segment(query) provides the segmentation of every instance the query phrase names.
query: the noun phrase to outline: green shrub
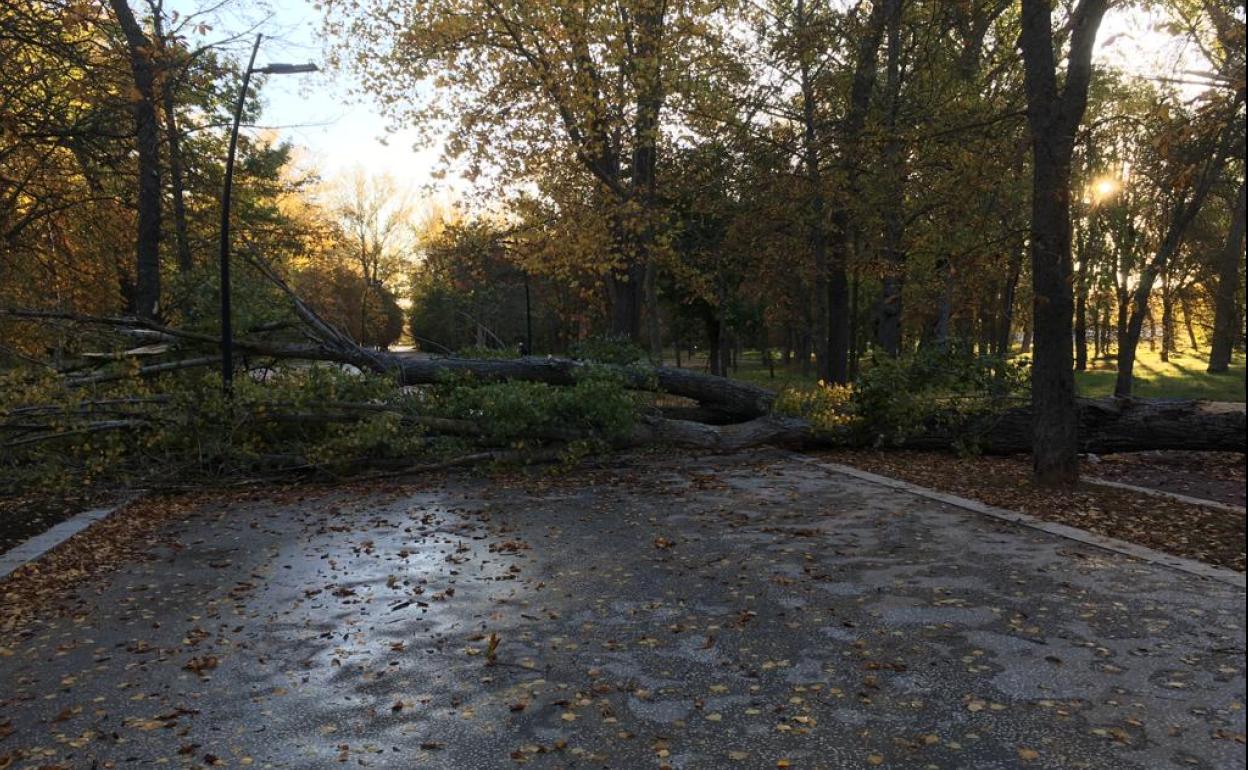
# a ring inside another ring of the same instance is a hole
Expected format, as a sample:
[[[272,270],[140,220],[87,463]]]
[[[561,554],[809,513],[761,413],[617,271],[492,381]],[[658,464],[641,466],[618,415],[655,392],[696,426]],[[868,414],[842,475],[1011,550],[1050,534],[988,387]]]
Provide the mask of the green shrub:
[[[949,431],[959,449],[973,451],[980,436],[995,415],[1027,395],[1029,382],[1029,363],[1025,360],[976,355],[969,347],[952,345],[945,348],[925,348],[911,355],[898,358],[877,357],[855,382],[850,403],[859,439],[874,444],[900,444],[916,433],[932,430]]]
[[[492,383],[478,383],[468,376],[450,377],[431,391],[432,398],[426,405],[426,413],[477,422],[493,439],[518,440],[537,435],[564,432],[582,433],[592,439],[611,442],[628,434],[637,411],[639,398],[626,389],[621,374],[602,368],[590,366],[580,371],[574,386],[567,388],[537,382],[515,381]]]
[[[569,353],[574,359],[599,363],[627,366],[649,362],[647,352],[630,339],[622,336],[595,336],[577,342],[570,346]]]
[[[819,432],[830,432],[843,429],[853,423],[853,388],[846,385],[826,384],[821,381],[814,387],[784,387],[777,395],[773,408],[776,413],[803,418]]]

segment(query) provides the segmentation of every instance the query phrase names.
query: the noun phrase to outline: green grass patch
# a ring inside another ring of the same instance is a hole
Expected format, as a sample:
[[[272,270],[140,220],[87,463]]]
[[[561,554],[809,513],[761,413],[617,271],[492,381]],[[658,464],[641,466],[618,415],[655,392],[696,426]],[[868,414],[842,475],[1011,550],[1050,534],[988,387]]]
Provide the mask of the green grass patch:
[[[1243,354],[1236,354],[1228,373],[1210,375],[1207,371],[1207,355],[1188,352],[1172,354],[1169,362],[1161,362],[1159,353],[1142,347],[1137,356],[1133,395],[1143,398],[1188,399],[1239,402],[1245,402],[1245,360]],[[1089,362],[1088,371],[1076,372],[1076,386],[1080,395],[1091,397],[1104,397],[1112,395],[1116,376],[1116,361],[1111,359]]]

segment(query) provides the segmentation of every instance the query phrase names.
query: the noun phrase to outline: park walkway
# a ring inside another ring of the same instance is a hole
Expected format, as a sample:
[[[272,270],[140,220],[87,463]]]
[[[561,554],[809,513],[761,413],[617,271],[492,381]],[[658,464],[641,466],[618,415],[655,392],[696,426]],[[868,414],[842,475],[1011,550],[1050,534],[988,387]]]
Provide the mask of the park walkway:
[[[1238,589],[835,473],[769,450],[726,457],[637,457],[563,478],[508,482],[450,476],[437,481],[316,488],[209,503],[164,528],[152,560],[137,562],[80,588],[69,612],[49,612],[22,633],[0,638],[0,767],[24,767],[548,768],[858,768],[1232,768],[1244,766],[1244,592]]]

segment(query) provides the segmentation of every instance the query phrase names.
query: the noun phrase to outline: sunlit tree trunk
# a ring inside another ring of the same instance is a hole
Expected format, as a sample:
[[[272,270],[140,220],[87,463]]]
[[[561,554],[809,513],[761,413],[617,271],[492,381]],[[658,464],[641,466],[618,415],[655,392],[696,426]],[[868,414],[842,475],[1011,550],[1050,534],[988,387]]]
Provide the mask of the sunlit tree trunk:
[[[1235,341],[1243,332],[1237,311],[1236,296],[1242,284],[1241,263],[1244,257],[1245,223],[1245,181],[1241,180],[1232,212],[1231,227],[1217,263],[1218,277],[1214,305],[1214,322],[1208,371],[1212,373],[1227,372]]]

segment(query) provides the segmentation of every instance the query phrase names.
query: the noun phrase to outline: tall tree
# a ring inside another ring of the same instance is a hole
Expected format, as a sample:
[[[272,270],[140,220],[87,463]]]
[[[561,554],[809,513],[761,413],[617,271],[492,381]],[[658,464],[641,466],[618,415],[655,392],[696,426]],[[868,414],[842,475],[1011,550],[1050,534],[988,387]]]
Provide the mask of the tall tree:
[[[575,0],[535,3],[524,0],[451,0],[405,5],[379,0],[360,3],[332,0],[326,4],[328,25],[361,68],[363,83],[397,113],[431,125],[431,119],[456,119],[462,130],[447,147],[450,156],[470,155],[470,173],[483,167],[488,157],[501,182],[532,184],[538,176],[565,174],[553,166],[573,164],[582,172],[576,183],[592,188],[611,235],[610,253],[596,255],[610,301],[610,331],[640,340],[646,270],[654,258],[656,183],[665,106],[676,90],[695,86],[693,74],[715,47],[701,43],[708,30],[704,17],[720,7],[700,0],[630,0],[609,4]],[[431,89],[421,85],[435,75],[440,87]],[[423,91],[430,99],[412,98]]]
[[[1191,226],[1222,174],[1240,128],[1239,109],[1243,95],[1242,88],[1229,105],[1219,105],[1222,109],[1207,109],[1203,120],[1185,121],[1175,128],[1180,139],[1171,145],[1173,157],[1163,158],[1163,171],[1159,186],[1165,191],[1161,197],[1168,202],[1164,234],[1150,259],[1142,267],[1133,292],[1124,337],[1120,338],[1114,396],[1130,397],[1134,382],[1134,364],[1144,322],[1150,316],[1150,296],[1155,283],[1178,253]]]
[[[158,120],[157,51],[125,0],[108,0],[115,19],[123,33],[133,80],[133,91],[130,96],[138,160],[137,198],[136,279],[131,309],[140,317],[154,317],[159,311],[161,294],[160,253],[162,197],[159,124]]]
[[[1048,0],[1022,0],[1021,42],[1033,161],[1033,181],[1030,240],[1033,293],[1034,353],[1032,375],[1033,433],[1033,469],[1036,482],[1046,485],[1072,485],[1078,478],[1078,442],[1072,352],[1072,300],[1071,161],[1077,131],[1085,111],[1092,72],[1091,60],[1097,31],[1110,0],[1080,0],[1069,17],[1070,39],[1064,83],[1059,86],[1051,4]]]
[[[901,0],[873,3],[863,29],[858,34],[847,107],[840,123],[837,139],[840,153],[837,166],[843,184],[838,195],[834,196],[829,214],[831,245],[828,286],[829,300],[829,382],[842,383],[849,381],[850,321],[851,299],[849,289],[848,266],[857,235],[852,209],[858,194],[862,170],[858,153],[867,119],[877,72],[877,56],[890,8]]]

